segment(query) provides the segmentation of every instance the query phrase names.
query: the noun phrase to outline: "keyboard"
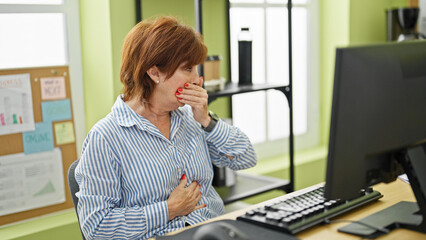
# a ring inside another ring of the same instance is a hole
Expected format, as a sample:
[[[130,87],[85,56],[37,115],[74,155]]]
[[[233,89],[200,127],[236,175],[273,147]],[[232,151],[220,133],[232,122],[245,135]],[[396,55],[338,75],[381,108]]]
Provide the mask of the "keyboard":
[[[289,196],[285,195],[274,202],[247,212],[243,215],[236,218],[239,220],[244,221],[271,229],[287,233],[294,234],[316,225],[348,211],[376,200],[383,196],[380,192],[371,190],[364,192],[357,198],[347,201],[342,201],[338,199],[334,200],[327,200],[323,197],[324,185],[315,185],[315,186],[293,193]]]

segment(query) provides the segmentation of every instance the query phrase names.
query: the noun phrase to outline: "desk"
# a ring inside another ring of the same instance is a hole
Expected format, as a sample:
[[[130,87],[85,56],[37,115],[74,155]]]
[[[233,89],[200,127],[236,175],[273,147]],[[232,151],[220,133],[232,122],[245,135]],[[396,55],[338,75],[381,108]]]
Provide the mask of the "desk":
[[[376,212],[388,207],[401,201],[416,201],[410,186],[399,179],[389,184],[379,184],[373,187],[376,190],[382,193],[385,196],[377,201],[344,214],[334,219],[357,220],[361,219]],[[326,240],[335,239],[354,239],[359,240],[360,237],[338,232],[337,229],[348,224],[349,223],[335,223],[328,225],[320,225],[304,231],[296,235],[299,239],[307,239],[311,240],[315,239],[328,239]],[[408,239],[412,240],[417,239],[426,239],[426,234],[424,234],[404,229],[397,229],[377,239]],[[280,197],[242,209],[211,219],[203,223],[226,219],[235,219],[239,216],[244,214],[247,211],[264,205],[270,202],[274,202]],[[294,192],[287,195],[292,195],[298,192]]]

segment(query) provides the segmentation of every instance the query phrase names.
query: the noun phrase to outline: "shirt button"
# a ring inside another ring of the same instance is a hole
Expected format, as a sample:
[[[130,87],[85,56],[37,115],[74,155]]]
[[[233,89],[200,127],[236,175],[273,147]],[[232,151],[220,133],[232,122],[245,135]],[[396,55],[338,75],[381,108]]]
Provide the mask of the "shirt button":
[[[169,149],[172,149],[173,147],[173,145],[169,145]]]
[[[179,173],[182,169],[180,168],[178,168]]]

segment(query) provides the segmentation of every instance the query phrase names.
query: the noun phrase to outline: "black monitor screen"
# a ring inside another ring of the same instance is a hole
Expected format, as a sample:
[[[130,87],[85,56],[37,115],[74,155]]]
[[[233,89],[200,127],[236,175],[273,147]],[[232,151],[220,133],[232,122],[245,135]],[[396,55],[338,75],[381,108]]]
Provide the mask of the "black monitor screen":
[[[376,183],[393,181],[401,171],[401,167],[392,160],[400,151],[426,142],[426,41],[407,43],[391,43],[373,46],[353,47],[337,49],[336,56],[335,74],[327,169],[325,194],[326,198],[339,199],[350,199],[357,196],[360,190]]]
[[[389,208],[368,217],[368,221],[377,227],[389,230],[400,227],[426,233],[426,41],[417,41],[404,43],[391,43],[372,46],[354,47],[337,49],[330,132],[325,190],[324,194],[327,199],[351,200],[369,191],[368,187],[377,183],[394,181],[399,174],[406,172],[417,202],[401,202],[394,205]],[[363,236],[363,231],[357,227],[338,230]],[[401,212],[407,215],[401,219]]]

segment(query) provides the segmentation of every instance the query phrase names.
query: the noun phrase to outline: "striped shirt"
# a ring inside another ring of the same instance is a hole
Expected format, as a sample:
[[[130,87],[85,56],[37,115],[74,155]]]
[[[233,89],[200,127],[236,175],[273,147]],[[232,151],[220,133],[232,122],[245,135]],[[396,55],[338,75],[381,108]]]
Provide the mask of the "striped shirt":
[[[170,141],[150,122],[134,112],[119,96],[108,115],[97,123],[90,131],[83,144],[81,159],[75,171],[75,176],[80,188],[76,195],[79,199],[78,206],[78,214],[82,230],[87,239],[144,239],[165,234],[183,228],[186,223],[193,225],[224,213],[224,203],[212,186],[213,172],[212,163],[218,167],[226,166],[234,170],[246,169],[255,165],[257,160],[253,147],[246,135],[237,128],[219,120],[213,131],[206,133],[193,118],[191,107],[187,105],[171,112]],[[166,202],[172,191],[178,186],[182,174],[186,175],[189,184],[196,180],[201,186],[202,198],[198,204],[206,204],[207,207],[199,209],[186,216],[177,217],[170,221]],[[231,161],[226,155],[234,156]]]

